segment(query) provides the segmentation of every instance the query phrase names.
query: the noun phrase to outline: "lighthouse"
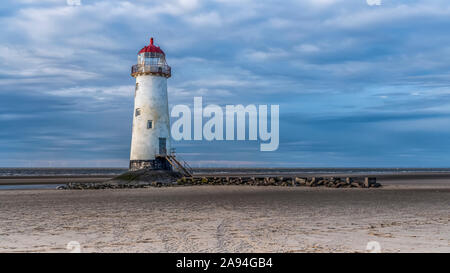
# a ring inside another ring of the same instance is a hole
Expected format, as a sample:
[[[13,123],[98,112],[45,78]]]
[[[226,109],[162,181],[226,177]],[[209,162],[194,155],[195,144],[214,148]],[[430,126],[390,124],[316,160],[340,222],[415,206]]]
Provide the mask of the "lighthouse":
[[[171,170],[172,166],[170,163],[169,155],[171,147],[170,132],[170,123],[168,107],[167,79],[171,77],[171,68],[166,62],[165,54],[162,49],[154,44],[153,38],[150,38],[150,44],[139,51],[137,60],[137,64],[132,66],[130,75],[136,79],[133,119],[132,136],[129,170],[149,169],[162,170]]]

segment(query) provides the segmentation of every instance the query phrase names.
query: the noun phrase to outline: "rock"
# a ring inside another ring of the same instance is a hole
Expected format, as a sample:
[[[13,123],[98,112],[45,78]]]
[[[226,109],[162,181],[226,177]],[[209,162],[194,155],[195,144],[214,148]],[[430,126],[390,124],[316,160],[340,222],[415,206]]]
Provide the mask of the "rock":
[[[364,187],[368,188],[372,186],[371,185],[376,183],[376,178],[374,177],[365,177],[364,182]]]
[[[197,177],[193,177],[192,179],[192,183],[193,185],[197,185],[201,183],[202,179],[203,178]]]
[[[308,179],[305,178],[295,177],[295,182],[300,184],[301,183],[307,182],[305,181]]]
[[[341,179],[339,178],[334,178],[334,182],[337,183],[341,183]],[[344,183],[345,183],[345,182],[344,181]]]
[[[291,186],[294,186],[292,187],[297,186],[296,182],[295,181],[295,177],[292,177],[291,180]]]
[[[370,185],[370,187],[377,188],[381,187],[382,185],[379,183],[374,183]]]
[[[320,180],[317,182],[317,186],[321,186],[325,185],[326,181],[327,180]]]

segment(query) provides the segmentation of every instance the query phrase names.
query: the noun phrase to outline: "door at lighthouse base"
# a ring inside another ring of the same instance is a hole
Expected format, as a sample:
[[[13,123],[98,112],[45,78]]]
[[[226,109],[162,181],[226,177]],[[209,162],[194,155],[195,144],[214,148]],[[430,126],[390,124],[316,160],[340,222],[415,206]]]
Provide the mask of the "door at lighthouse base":
[[[167,153],[166,144],[166,138],[159,138],[159,154],[164,155]]]

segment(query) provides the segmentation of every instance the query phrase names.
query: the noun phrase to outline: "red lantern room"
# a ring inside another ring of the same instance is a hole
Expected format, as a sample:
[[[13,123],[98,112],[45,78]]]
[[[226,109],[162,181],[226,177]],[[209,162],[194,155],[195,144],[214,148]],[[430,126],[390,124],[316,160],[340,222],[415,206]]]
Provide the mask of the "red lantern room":
[[[131,76],[135,77],[139,75],[151,75],[160,76],[168,78],[171,76],[171,68],[166,62],[165,58],[165,54],[162,49],[158,46],[154,45],[154,39],[150,37],[150,44],[141,49],[138,54],[138,60],[137,64],[132,66]]]

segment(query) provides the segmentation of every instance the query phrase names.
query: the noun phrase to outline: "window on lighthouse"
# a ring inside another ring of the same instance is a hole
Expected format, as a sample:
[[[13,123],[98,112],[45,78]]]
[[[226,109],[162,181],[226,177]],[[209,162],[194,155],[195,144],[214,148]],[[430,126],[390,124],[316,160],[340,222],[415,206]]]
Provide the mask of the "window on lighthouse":
[[[135,115],[136,117],[140,115],[141,113],[141,109],[137,108],[135,112]]]
[[[165,64],[165,59],[163,55],[158,53],[148,52],[144,53],[142,53],[138,55],[138,64],[149,66],[147,65],[154,66],[161,66]]]
[[[153,124],[152,120],[148,120],[147,127],[147,129],[151,129],[152,127],[152,122]]]
[[[161,65],[161,61],[159,57],[149,57],[151,58],[146,58],[145,60],[145,64],[148,65],[156,66],[157,65]]]

